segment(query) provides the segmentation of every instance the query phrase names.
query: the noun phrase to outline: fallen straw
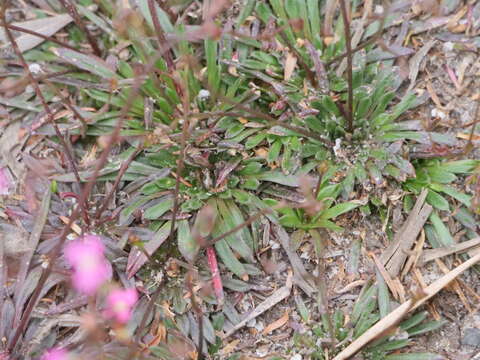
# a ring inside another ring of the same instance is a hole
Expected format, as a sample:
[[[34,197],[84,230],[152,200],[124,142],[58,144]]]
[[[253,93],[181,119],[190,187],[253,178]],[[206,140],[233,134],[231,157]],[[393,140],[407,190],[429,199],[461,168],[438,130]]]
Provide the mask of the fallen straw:
[[[416,301],[415,299],[410,299],[401,305],[378,322],[352,343],[336,356],[333,360],[345,360],[349,358],[357,352],[367,344],[389,328],[397,323],[409,312],[415,310],[436,294],[458,276],[466,270],[480,261],[480,252],[473,257],[463,263],[424,289],[425,296]]]

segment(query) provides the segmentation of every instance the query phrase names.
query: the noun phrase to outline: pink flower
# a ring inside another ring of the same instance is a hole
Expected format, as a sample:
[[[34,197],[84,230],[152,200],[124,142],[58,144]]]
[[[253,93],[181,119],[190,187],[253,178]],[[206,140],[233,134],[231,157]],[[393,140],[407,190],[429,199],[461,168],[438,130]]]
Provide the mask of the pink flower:
[[[93,235],[86,235],[81,238],[71,241],[65,246],[64,253],[67,261],[73,269],[72,280],[74,288],[80,292],[89,295],[93,295],[101,285],[111,277],[111,267],[104,255],[104,247],[99,236]]]
[[[110,292],[106,300],[107,304],[107,308],[104,313],[107,318],[113,318],[118,322],[124,324],[128,322],[131,316],[132,309],[138,298],[137,291],[133,288],[128,289],[115,289]]]
[[[61,348],[53,348],[44,353],[40,360],[67,360],[68,358],[68,354],[66,350]]]
[[[13,183],[9,173],[8,169],[4,167],[0,167],[0,195],[8,195],[10,192],[11,188],[13,185]]]

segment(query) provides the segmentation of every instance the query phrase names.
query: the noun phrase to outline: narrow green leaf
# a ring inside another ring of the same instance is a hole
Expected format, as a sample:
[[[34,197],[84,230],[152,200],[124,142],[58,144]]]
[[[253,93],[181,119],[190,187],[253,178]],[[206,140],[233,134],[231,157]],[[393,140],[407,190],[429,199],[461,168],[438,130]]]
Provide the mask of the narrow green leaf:
[[[383,318],[389,314],[390,310],[390,299],[389,292],[388,288],[384,279],[378,270],[376,271],[376,275],[378,286],[378,305],[381,319],[382,318]]]
[[[358,207],[359,205],[358,203],[348,202],[344,202],[346,203],[341,203],[334,206],[322,212],[320,218],[323,219],[327,220],[333,218],[350,211]]]
[[[431,221],[436,233],[438,237],[438,239],[442,246],[450,246],[455,244],[455,242],[452,236],[447,228],[438,215],[434,210],[430,216],[430,221]]]
[[[464,207],[462,207],[457,211],[456,211],[454,216],[456,220],[458,220],[461,224],[467,228],[472,230],[475,231],[478,225],[476,220],[474,216],[471,211],[470,211]]]
[[[334,231],[341,231],[344,229],[333,222],[329,220],[324,219],[320,219],[320,220],[306,226],[299,226],[299,228],[306,229],[306,230],[310,229],[319,228],[325,228]]]
[[[178,227],[177,231],[178,235],[177,240],[178,238],[178,247],[181,254],[189,261],[193,261],[199,250],[199,245],[195,239],[191,235],[190,228],[187,220],[180,220],[178,223]]]
[[[432,190],[428,190],[428,195],[427,193],[426,201],[431,205],[437,209],[443,211],[448,211],[449,209],[449,204],[447,200],[442,196],[436,192]]]
[[[423,311],[414,315],[408,319],[402,322],[399,326],[401,329],[405,331],[417,325],[426,319],[428,315],[428,311]]]
[[[303,300],[299,294],[295,294],[294,298],[297,308],[302,319],[307,324],[310,318],[310,313],[308,309]]]
[[[207,64],[207,80],[210,87],[214,93],[218,92],[220,84],[220,70],[219,66],[217,62],[218,50],[218,42],[211,39],[205,39],[205,52]]]
[[[444,359],[444,357],[440,355],[431,353],[409,353],[411,354],[403,353],[405,354],[401,354],[389,355],[385,357],[385,360],[440,360]]]
[[[388,341],[386,342],[371,348],[372,353],[373,352],[388,352],[400,349],[409,345],[411,341],[408,339],[404,339],[402,340],[398,340]]]
[[[266,138],[266,134],[262,132],[262,133],[257,134],[248,138],[248,139],[245,143],[245,149],[251,149],[255,147]]]
[[[237,19],[236,24],[237,28],[241,26],[252,12],[256,2],[256,0],[247,0],[246,4],[242,5],[241,11]]]
[[[255,11],[258,16],[263,23],[266,24],[268,23],[269,19],[273,17],[274,16],[272,11],[268,4],[264,2],[258,2],[257,0]]]
[[[220,199],[216,199],[216,204],[220,218],[217,218],[216,226],[220,232],[224,233],[239,225],[244,223],[244,220],[237,206],[231,201],[227,201]],[[224,239],[229,243],[229,246],[245,259],[251,262],[254,262],[252,247],[253,249],[253,240],[248,229],[245,227]]]
[[[57,48],[52,51],[58,56],[58,57],[79,68],[86,71],[101,77],[108,79],[118,78],[115,72],[111,70],[103,60],[93,55],[87,55],[65,48]]]
[[[377,287],[372,285],[367,289],[362,291],[358,299],[353,308],[351,316],[351,320],[354,324],[358,321],[369,305],[372,300],[376,297],[377,293]]]
[[[341,191],[341,184],[330,184],[332,185],[323,186],[318,193],[317,198],[317,200],[321,200],[329,198],[332,199],[336,199],[339,194]]]
[[[453,173],[466,173],[464,174],[470,173],[477,167],[480,165],[480,161],[478,160],[460,160],[456,161],[452,161],[441,164],[442,169]]]
[[[282,145],[282,144],[279,138],[271,144],[268,155],[267,156],[267,161],[271,163],[272,162],[277,160],[280,154],[280,152]]]
[[[456,180],[457,178],[453,173],[446,170],[443,167],[439,166],[434,166],[432,167],[428,167],[427,170],[428,175],[432,181],[444,184],[450,183]]]
[[[309,18],[312,36],[312,40],[319,36],[320,34],[321,27],[320,26],[320,18],[319,1],[317,0],[306,0]]]
[[[281,19],[283,23],[284,24],[281,24],[286,26],[285,33],[288,40],[291,44],[295,44],[295,37],[291,28],[288,24],[289,19],[283,6],[283,1],[279,0],[270,0],[270,3],[277,16]]]
[[[472,196],[464,193],[457,190],[451,186],[439,184],[431,184],[430,187],[431,189],[442,192],[454,198],[465,205],[465,206],[470,207],[471,203]]]
[[[149,208],[145,211],[144,216],[147,219],[154,220],[165,214],[166,212],[172,208],[173,204],[173,199],[167,199]]]
[[[121,225],[125,225],[128,221],[129,217],[139,208],[146,203],[154,198],[154,196],[142,196],[133,200],[133,202],[122,210],[120,214],[119,223]]]
[[[168,15],[154,2],[154,6],[156,7],[156,11],[158,19],[163,31],[167,33],[174,33],[174,28],[169,19]],[[137,0],[138,6],[141,13],[147,22],[150,27],[153,28],[153,23],[152,16],[150,12],[148,4],[148,0]]]
[[[236,275],[240,278],[244,278],[246,274],[245,268],[243,265],[236,257],[225,240],[221,240],[215,244],[215,248],[219,256],[226,267]],[[214,236],[222,235],[219,233],[215,233]]]
[[[433,331],[441,327],[449,321],[445,320],[441,320],[439,321],[432,321],[424,323],[409,329],[408,332],[410,337],[417,335],[424,334],[424,333]]]
[[[279,171],[268,171],[255,176],[257,179],[265,181],[269,181],[275,183],[287,186],[296,187],[298,187],[298,176],[292,175],[285,175]]]

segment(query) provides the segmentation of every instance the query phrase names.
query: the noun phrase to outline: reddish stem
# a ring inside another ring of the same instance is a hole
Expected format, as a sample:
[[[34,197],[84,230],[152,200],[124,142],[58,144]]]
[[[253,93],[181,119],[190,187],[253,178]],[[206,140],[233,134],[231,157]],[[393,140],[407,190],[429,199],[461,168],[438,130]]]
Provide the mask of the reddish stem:
[[[212,274],[212,281],[214,290],[217,300],[219,306],[222,306],[224,302],[224,297],[223,286],[219,271],[218,266],[216,255],[214,248],[211,246],[206,249],[208,263],[210,270]]]

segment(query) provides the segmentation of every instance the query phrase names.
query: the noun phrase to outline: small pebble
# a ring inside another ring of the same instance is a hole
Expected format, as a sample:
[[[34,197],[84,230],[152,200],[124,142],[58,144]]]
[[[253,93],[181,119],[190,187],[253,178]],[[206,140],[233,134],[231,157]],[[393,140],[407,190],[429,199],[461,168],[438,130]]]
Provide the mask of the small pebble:
[[[475,347],[480,347],[480,329],[476,328],[466,328],[464,332],[461,342],[462,345],[467,345]]]
[[[37,74],[42,72],[41,66],[40,65],[36,63],[33,63],[29,65],[29,71],[34,74]]]

